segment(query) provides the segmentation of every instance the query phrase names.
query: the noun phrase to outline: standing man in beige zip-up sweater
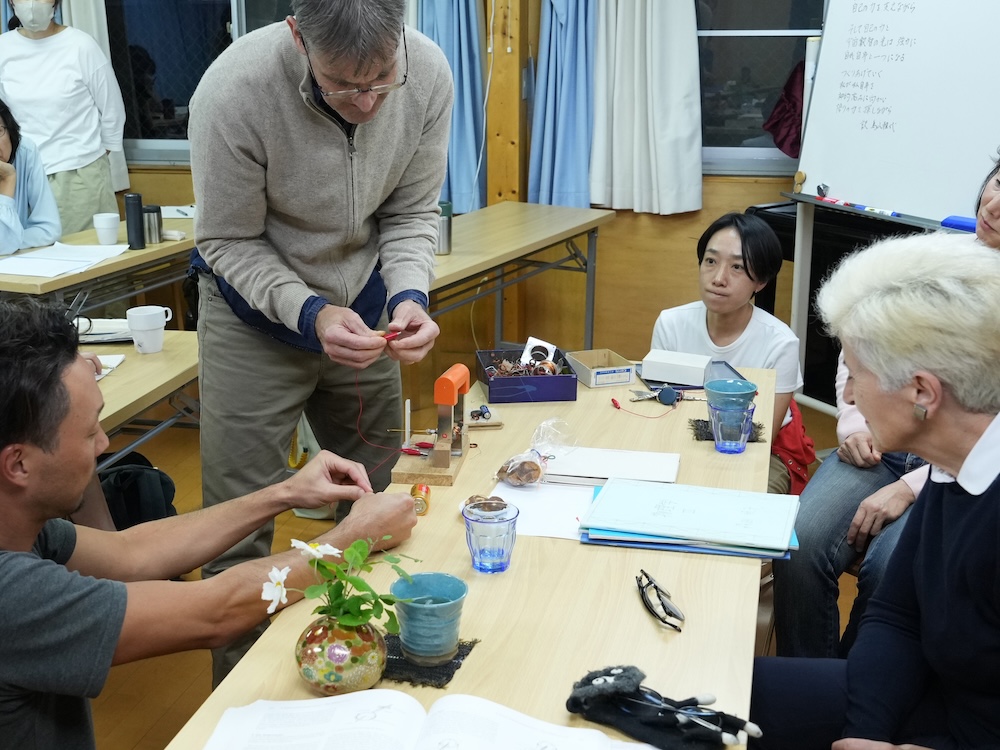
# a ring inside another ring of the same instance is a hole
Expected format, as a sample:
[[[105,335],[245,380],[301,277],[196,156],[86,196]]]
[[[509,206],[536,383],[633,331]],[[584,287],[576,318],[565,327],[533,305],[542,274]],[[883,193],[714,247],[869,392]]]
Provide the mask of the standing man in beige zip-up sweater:
[[[209,506],[274,483],[284,475],[291,436],[304,410],[321,446],[365,465],[376,491],[388,485],[397,446],[385,430],[401,424],[399,362],[417,362],[427,354],[440,330],[426,312],[434,265],[440,189],[444,179],[453,94],[452,75],[443,53],[428,38],[403,25],[405,0],[293,0],[294,16],[239,39],[209,67],[191,101],[190,140],[197,213],[195,269],[199,271],[199,334],[203,503]],[[267,524],[203,570],[210,576],[243,560],[269,555],[274,524]],[[239,641],[213,653],[216,685],[266,627],[266,622]],[[374,333],[379,328],[405,333],[391,342]]]

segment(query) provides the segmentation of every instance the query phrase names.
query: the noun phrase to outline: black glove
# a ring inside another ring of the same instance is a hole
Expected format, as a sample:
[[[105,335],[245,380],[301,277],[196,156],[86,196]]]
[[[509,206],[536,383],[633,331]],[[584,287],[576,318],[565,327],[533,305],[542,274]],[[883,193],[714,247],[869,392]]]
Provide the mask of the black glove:
[[[708,696],[675,702],[640,684],[646,675],[635,666],[617,666],[591,672],[575,684],[567,703],[567,709],[592,721],[615,727],[629,736],[663,750],[716,750],[726,745],[739,743],[738,732],[745,731],[752,736],[760,736],[760,730],[753,724],[733,716],[708,709],[698,703],[714,703],[714,697]]]

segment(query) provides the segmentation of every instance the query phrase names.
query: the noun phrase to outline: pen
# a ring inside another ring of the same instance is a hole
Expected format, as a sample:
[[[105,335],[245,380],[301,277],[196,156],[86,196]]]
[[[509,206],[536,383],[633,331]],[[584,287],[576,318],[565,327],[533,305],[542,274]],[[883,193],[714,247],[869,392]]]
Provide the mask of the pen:
[[[850,205],[841,200],[827,197],[825,196],[817,196],[818,200],[823,202],[835,205]]]
[[[177,209],[177,212],[183,216],[187,217],[191,216],[188,213],[181,209]]]
[[[846,202],[842,205],[871,213],[875,213],[888,216],[898,216],[898,213],[890,210],[873,207],[855,203]]]

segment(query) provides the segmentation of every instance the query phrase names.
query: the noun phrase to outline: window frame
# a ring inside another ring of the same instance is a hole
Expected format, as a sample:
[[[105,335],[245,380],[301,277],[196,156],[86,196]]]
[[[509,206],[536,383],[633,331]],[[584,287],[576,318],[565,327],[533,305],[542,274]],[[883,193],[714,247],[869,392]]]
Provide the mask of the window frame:
[[[798,167],[798,159],[791,158],[775,147],[702,146],[702,175],[754,176],[793,176]],[[706,38],[735,37],[743,38],[758,37],[793,37],[805,39],[822,36],[822,29],[742,29],[702,30],[698,29],[697,35],[699,39]]]

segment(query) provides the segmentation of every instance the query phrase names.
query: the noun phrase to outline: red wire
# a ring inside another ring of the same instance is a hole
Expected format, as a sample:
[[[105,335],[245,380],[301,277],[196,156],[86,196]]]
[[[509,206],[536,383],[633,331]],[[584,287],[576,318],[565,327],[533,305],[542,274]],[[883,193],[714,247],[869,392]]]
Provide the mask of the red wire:
[[[617,399],[612,398],[612,404],[616,409],[635,416],[650,419],[657,419],[672,413],[676,408],[676,404],[671,405],[671,408],[667,411],[655,416],[646,415],[632,411],[621,406]]]
[[[361,392],[359,379],[360,375],[360,371],[356,371],[356,375],[355,384],[358,397],[359,408],[356,426],[356,430],[358,435],[365,444],[384,450],[392,452],[384,459],[368,470],[369,475],[373,473],[379,468],[395,454],[403,454],[402,449],[377,444],[372,442],[365,438],[361,431],[361,422],[363,411],[363,400]]]

